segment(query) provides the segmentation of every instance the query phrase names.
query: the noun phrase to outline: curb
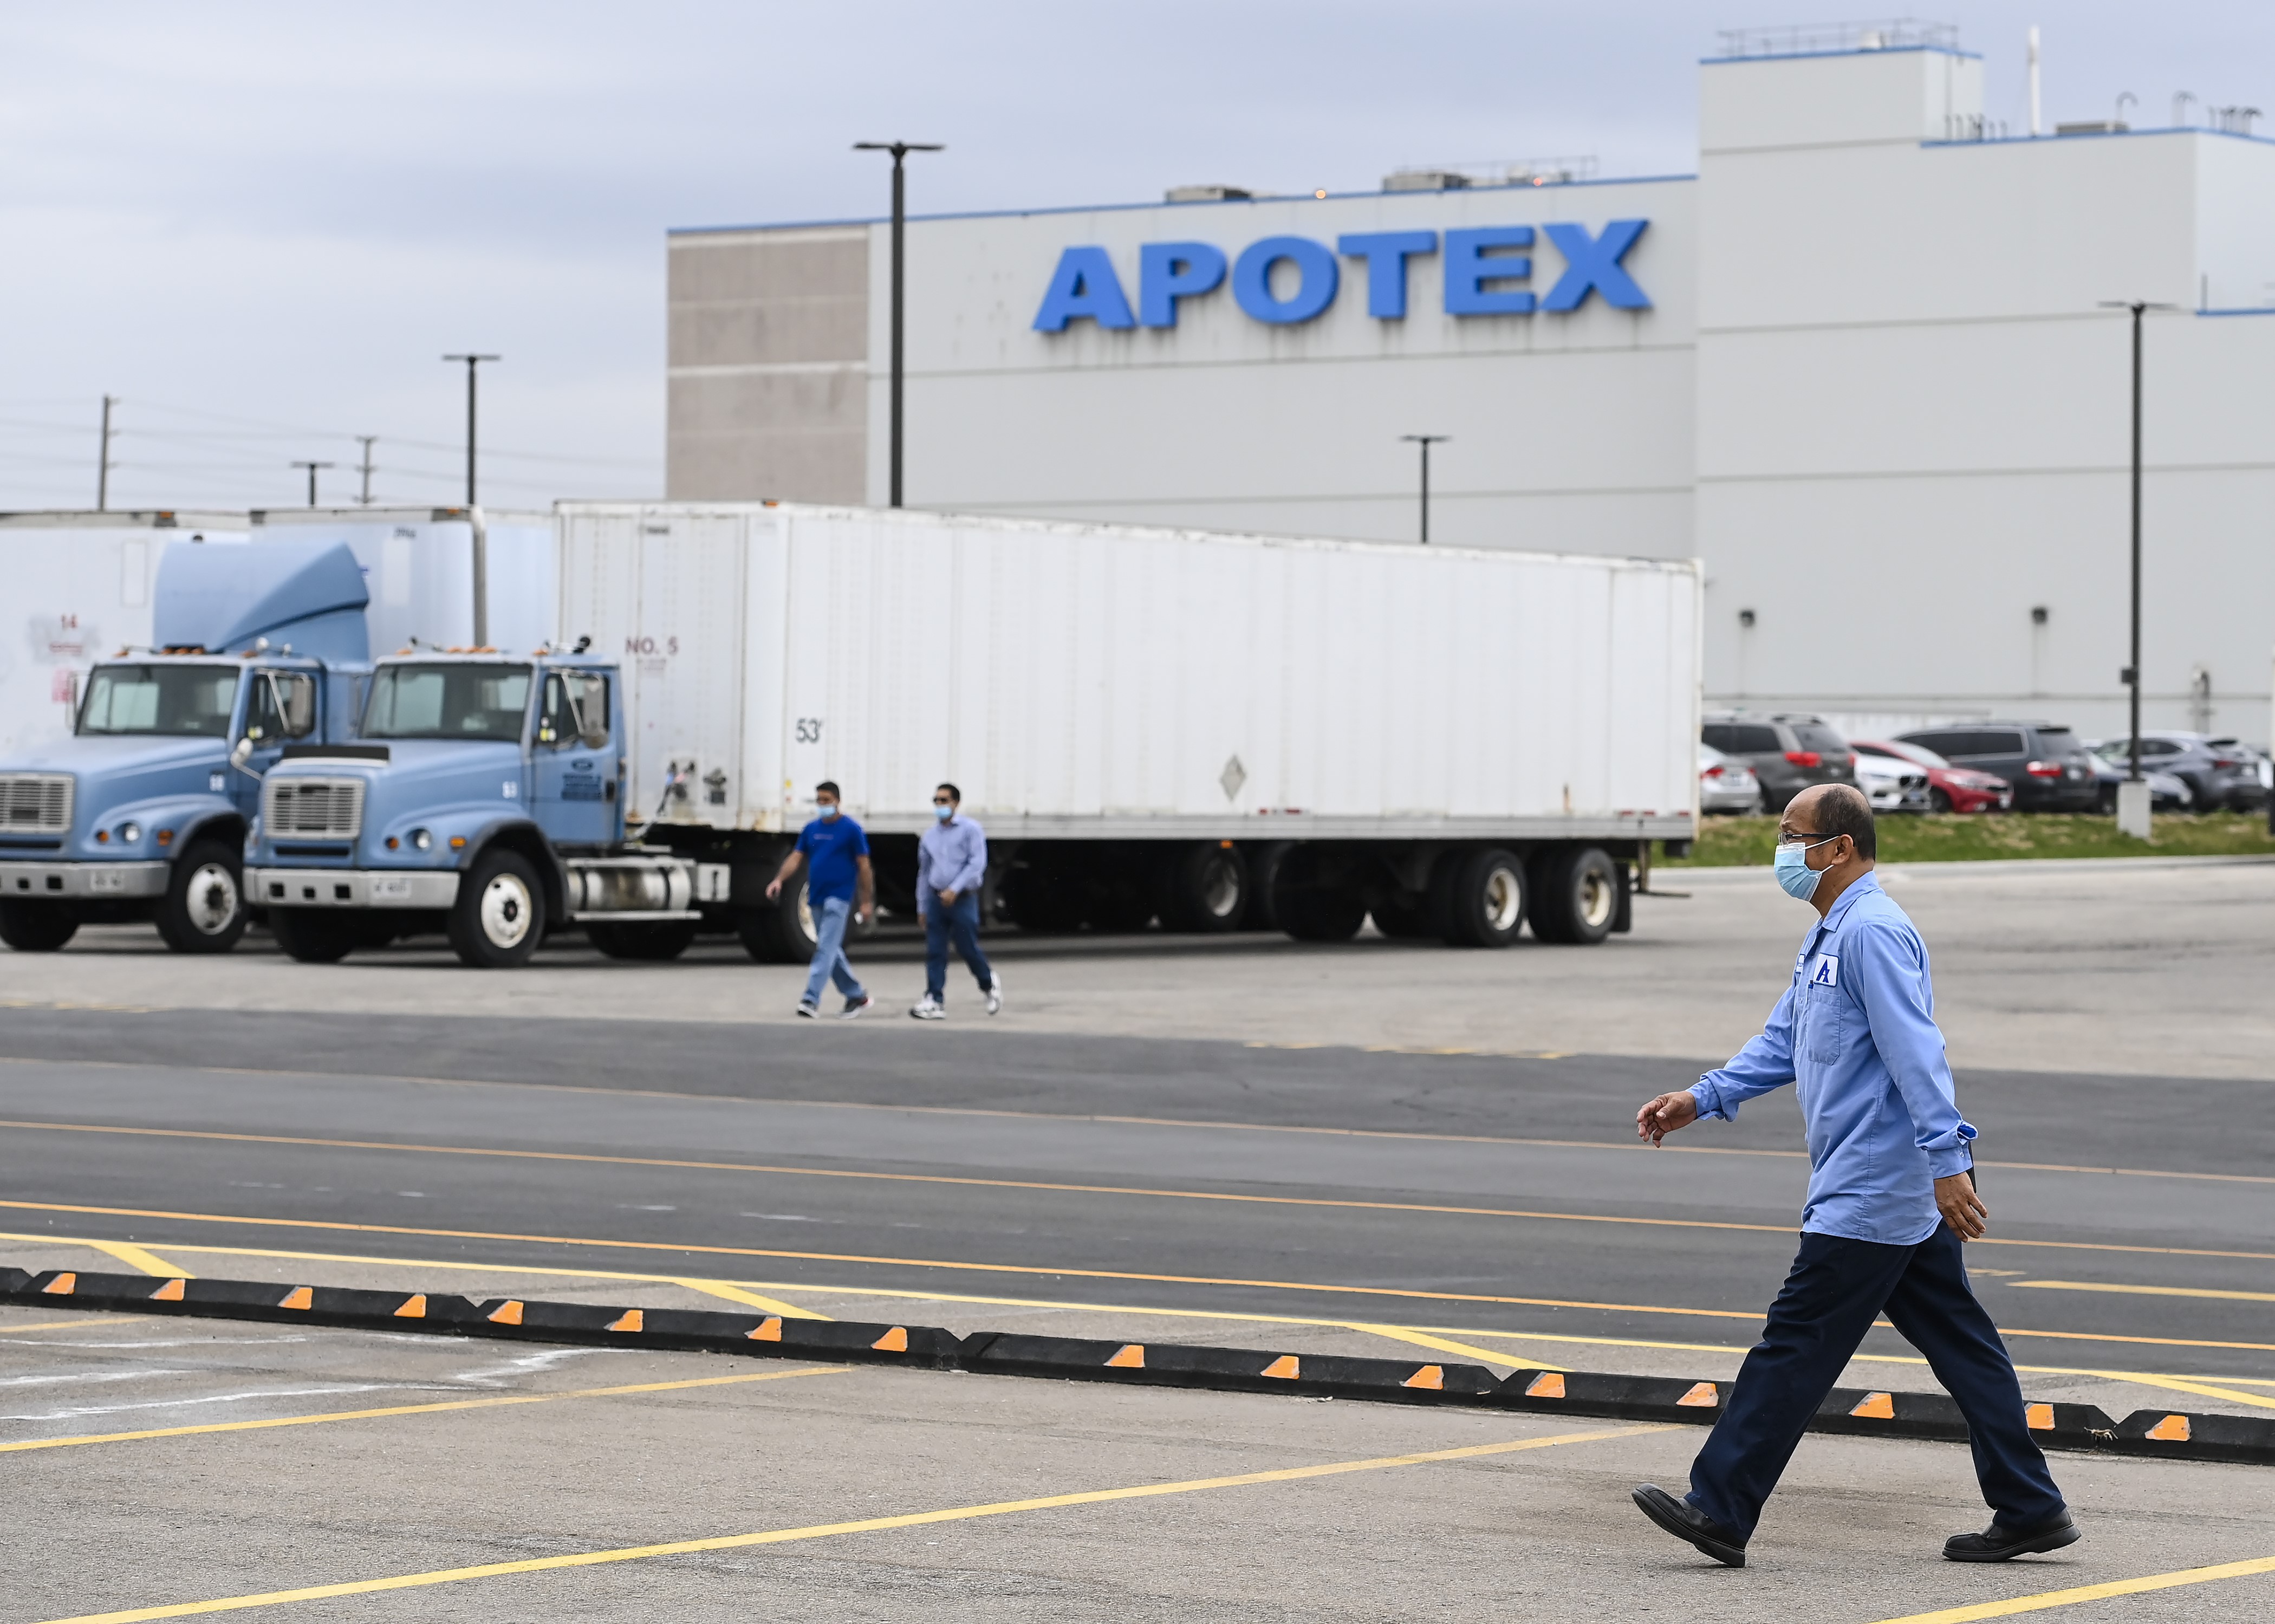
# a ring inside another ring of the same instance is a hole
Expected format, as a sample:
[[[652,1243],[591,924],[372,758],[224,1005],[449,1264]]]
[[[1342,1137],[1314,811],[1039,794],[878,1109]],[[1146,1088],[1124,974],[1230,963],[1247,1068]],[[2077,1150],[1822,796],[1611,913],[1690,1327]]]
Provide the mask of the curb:
[[[1163,1343],[1136,1343],[979,1332],[961,1338],[944,1327],[802,1319],[765,1314],[631,1308],[500,1297],[476,1303],[461,1295],[72,1271],[26,1272],[0,1265],[0,1302],[25,1307],[230,1318],[583,1346],[643,1348],[1129,1385],[1492,1409],[1529,1413],[1712,1425],[1720,1416],[1729,1384],[1671,1378],[1523,1368],[1500,1379],[1481,1366]],[[2030,1402],[2028,1424],[2043,1448],[2182,1461],[2275,1466],[2275,1417],[2142,1409],[2118,1422],[2092,1404]],[[1946,1394],[1836,1388],[1818,1409],[1809,1431],[1855,1436],[1965,1442],[1969,1431],[1956,1403]]]

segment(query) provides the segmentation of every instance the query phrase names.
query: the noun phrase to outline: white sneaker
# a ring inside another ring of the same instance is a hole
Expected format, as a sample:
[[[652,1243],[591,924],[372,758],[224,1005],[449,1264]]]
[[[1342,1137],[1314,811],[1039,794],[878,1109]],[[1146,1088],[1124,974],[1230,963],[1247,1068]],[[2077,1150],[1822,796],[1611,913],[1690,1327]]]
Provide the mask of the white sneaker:
[[[944,1005],[928,995],[910,1009],[911,1017],[920,1020],[933,1021],[944,1020],[946,1014]]]
[[[991,966],[992,982],[986,993],[986,1008],[988,1015],[993,1016],[1000,1012],[1002,1006],[1003,987],[1000,971],[994,971]]]
[[[798,1016],[808,1019],[818,1018],[820,1012],[818,1005],[802,1000],[797,1007],[796,1012]]]

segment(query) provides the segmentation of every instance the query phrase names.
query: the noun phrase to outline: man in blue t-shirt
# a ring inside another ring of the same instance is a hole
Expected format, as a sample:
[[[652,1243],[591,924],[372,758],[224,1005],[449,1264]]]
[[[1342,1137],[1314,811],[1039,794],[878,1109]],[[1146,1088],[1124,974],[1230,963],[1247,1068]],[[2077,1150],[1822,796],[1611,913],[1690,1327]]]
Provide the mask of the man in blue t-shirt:
[[[796,1012],[802,1018],[818,1018],[824,982],[832,979],[846,999],[839,1018],[853,1019],[871,1006],[873,1000],[852,972],[842,947],[850,915],[866,925],[873,916],[873,872],[865,834],[859,824],[841,812],[839,785],[827,779],[815,787],[819,816],[806,825],[767,890],[768,900],[781,902],[784,888],[804,861],[811,865],[805,890],[816,930],[817,943],[805,988]]]

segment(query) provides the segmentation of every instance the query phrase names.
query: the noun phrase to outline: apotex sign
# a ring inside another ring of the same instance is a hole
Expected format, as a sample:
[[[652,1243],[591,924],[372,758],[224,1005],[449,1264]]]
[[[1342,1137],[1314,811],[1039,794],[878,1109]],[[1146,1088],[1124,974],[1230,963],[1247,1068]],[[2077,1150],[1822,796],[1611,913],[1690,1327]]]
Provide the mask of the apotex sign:
[[[1338,296],[1343,258],[1364,262],[1369,315],[1379,320],[1402,320],[1407,313],[1410,261],[1437,257],[1443,275],[1443,309],[1457,317],[1576,311],[1594,293],[1616,309],[1647,310],[1651,303],[1621,262],[1650,223],[1638,219],[1611,221],[1596,235],[1582,225],[1558,222],[1539,228],[1566,261],[1562,274],[1544,297],[1518,284],[1531,281],[1535,228],[1526,225],[1459,229],[1440,233],[1414,230],[1344,234],[1331,251],[1324,243],[1299,236],[1273,236],[1253,243],[1233,260],[1213,244],[1189,241],[1145,244],[1139,248],[1138,295],[1135,313],[1106,248],[1090,245],[1064,249],[1033,323],[1037,330],[1062,333],[1071,321],[1090,320],[1104,329],[1176,326],[1180,300],[1211,294],[1228,280],[1238,307],[1256,321],[1283,326],[1311,321],[1329,308]],[[1281,298],[1273,290],[1273,272],[1284,261],[1296,269],[1293,290]]]

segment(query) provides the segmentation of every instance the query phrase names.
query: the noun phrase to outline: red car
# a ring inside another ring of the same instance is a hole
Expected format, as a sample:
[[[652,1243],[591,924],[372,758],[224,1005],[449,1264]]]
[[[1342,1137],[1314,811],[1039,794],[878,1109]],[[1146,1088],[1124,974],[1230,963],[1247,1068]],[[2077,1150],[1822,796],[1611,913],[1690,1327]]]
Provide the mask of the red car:
[[[2010,810],[2014,801],[2012,785],[2006,780],[1989,774],[1955,767],[1936,752],[1916,744],[1858,739],[1850,741],[1856,747],[1912,761],[1928,771],[1931,811],[1967,813]]]

